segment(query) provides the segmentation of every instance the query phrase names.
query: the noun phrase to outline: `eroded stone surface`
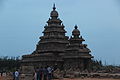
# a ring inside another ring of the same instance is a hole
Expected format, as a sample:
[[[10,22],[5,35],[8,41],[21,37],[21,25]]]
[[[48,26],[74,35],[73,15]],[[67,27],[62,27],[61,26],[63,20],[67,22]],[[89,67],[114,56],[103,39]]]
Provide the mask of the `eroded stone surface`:
[[[51,66],[55,68],[57,67],[58,68],[62,70],[67,70],[72,69],[70,70],[79,69],[79,71],[81,71],[86,69],[90,70],[89,69],[91,58],[94,57],[90,54],[89,53],[91,52],[90,49],[87,48],[87,45],[82,43],[84,41],[85,41],[81,35],[79,30],[78,29],[77,25],[75,25],[75,27],[73,31],[72,30],[72,35],[69,39],[69,37],[65,35],[66,33],[65,27],[60,19],[58,18],[59,16],[58,12],[56,11],[56,7],[54,6],[52,11],[51,11],[49,20],[48,20],[46,25],[44,27],[43,36],[40,37],[40,40],[36,46],[36,50],[31,54],[27,55],[23,55],[22,57],[21,66],[21,70],[22,74],[26,74],[26,75],[30,74],[32,75],[34,71],[34,69],[47,66]]]

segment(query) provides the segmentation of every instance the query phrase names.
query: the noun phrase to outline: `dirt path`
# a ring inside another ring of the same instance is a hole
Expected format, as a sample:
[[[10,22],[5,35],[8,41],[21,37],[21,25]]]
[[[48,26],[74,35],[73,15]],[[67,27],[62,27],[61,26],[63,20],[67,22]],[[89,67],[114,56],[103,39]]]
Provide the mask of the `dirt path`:
[[[120,80],[120,79],[116,79],[104,78],[98,79],[100,78],[83,78],[85,79],[77,78],[73,79],[67,78],[63,78],[65,79],[52,79],[55,80]],[[4,78],[6,77],[0,77],[0,80],[14,80],[12,78],[8,77]]]
[[[57,80],[120,80],[120,79],[108,79],[106,78],[107,79],[100,78],[102,79],[94,78],[86,78],[82,79],[78,78],[74,79],[70,79],[66,78],[67,79],[54,79]]]

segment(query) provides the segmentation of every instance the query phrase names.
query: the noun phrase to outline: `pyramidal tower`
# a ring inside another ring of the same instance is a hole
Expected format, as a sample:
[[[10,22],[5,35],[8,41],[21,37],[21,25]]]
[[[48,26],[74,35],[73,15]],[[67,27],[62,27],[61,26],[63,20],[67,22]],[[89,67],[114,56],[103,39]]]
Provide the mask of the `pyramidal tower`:
[[[40,40],[36,46],[35,52],[34,50],[33,53],[27,55],[23,55],[22,58],[21,65],[22,73],[27,74],[33,74],[34,70],[35,69],[41,67],[51,66],[56,67],[60,69],[66,69],[66,70],[70,68],[77,68],[81,70],[89,69],[90,62],[93,57],[90,53],[91,52],[87,47],[87,45],[82,43],[84,41],[85,41],[82,37],[79,30],[77,25],[75,25],[75,29],[72,31],[72,35],[69,39],[69,37],[65,35],[66,33],[65,27],[59,17],[59,15],[57,11],[56,10],[55,4],[53,5],[53,9],[50,14],[50,18],[48,19],[47,23],[44,27],[43,36],[40,37]]]
[[[65,51],[66,45],[66,44],[70,43],[68,41],[68,36],[65,36],[66,30],[65,32],[64,25],[63,26],[62,22],[58,17],[59,15],[57,11],[56,10],[55,4],[54,3],[53,9],[50,14],[50,17],[48,21],[47,22],[47,26],[46,24],[44,28],[45,28],[43,32],[43,36],[40,37],[40,40],[37,46],[36,51],[37,54],[43,54],[50,53],[58,55],[61,53],[63,53]]]

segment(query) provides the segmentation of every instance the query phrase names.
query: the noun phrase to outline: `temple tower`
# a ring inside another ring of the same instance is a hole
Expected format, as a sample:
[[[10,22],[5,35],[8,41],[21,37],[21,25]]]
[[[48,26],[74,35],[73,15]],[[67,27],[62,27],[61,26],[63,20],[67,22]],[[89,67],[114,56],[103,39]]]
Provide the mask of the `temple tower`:
[[[72,35],[70,39],[69,40],[69,44],[67,46],[66,50],[66,54],[64,56],[64,65],[65,63],[64,67],[67,69],[72,68],[80,68],[78,69],[83,70],[88,69],[89,65],[89,62],[93,56],[90,56],[92,55],[88,53],[92,52],[87,48],[87,45],[82,43],[84,41],[85,41],[80,34],[80,32],[77,28],[78,28],[76,24],[75,27],[75,29],[72,31]]]
[[[31,71],[31,69],[30,71],[29,67],[33,69],[35,69],[37,67],[42,67],[40,66],[44,67],[48,65],[49,66],[53,66],[57,65],[60,69],[62,67],[64,62],[62,56],[63,58],[63,56],[65,53],[66,45],[69,44],[68,38],[70,37],[66,36],[65,35],[66,32],[64,28],[65,27],[62,23],[62,22],[58,17],[59,15],[57,11],[56,10],[55,4],[54,3],[53,9],[50,14],[50,16],[49,20],[48,20],[46,25],[44,27],[43,36],[40,37],[40,40],[36,46],[35,52],[34,50],[33,53],[28,55],[23,55],[22,58],[22,67],[24,67],[23,70],[24,73]],[[31,73],[33,72],[29,72]],[[29,69],[26,69],[27,68]]]
[[[66,45],[67,43],[68,45],[68,36],[65,36],[66,31],[65,31],[64,27],[65,27],[62,23],[62,22],[58,17],[59,15],[57,11],[56,10],[55,4],[54,3],[53,9],[50,14],[51,19],[50,17],[48,21],[47,20],[47,25],[44,26],[44,28],[45,28],[43,32],[43,36],[40,37],[40,40],[38,44],[37,45],[36,51],[38,54],[53,53],[55,54],[62,53],[65,51]]]

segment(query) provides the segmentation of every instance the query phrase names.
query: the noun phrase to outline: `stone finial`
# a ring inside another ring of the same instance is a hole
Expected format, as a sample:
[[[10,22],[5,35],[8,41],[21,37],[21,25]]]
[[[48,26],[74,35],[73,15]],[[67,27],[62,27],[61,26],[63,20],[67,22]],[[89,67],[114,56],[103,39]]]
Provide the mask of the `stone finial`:
[[[54,2],[53,6],[53,10],[55,10],[56,9],[55,4]]]
[[[74,28],[77,29],[78,27],[76,24]]]

